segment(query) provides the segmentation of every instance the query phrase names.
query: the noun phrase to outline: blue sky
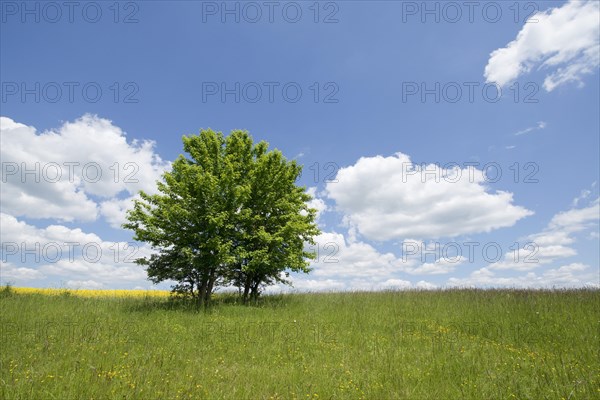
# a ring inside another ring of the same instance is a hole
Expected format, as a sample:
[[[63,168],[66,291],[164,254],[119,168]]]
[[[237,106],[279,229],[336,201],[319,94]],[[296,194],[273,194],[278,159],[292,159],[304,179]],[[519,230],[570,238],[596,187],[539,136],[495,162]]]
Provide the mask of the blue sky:
[[[427,2],[393,1],[283,2],[149,2],[82,2],[71,11],[59,2],[2,2],[1,30],[2,200],[2,281],[22,286],[113,288],[151,287],[141,268],[122,258],[132,249],[140,256],[151,251],[144,244],[130,244],[132,233],[119,228],[125,210],[139,189],[152,190],[154,182],[182,150],[181,137],[209,127],[226,133],[242,128],[306,166],[300,182],[315,196],[313,205],[320,209],[319,261],[310,275],[294,276],[295,290],[325,290],[465,286],[598,286],[599,260],[598,205],[599,156],[599,11],[597,1],[557,1],[514,4],[510,2]],[[87,242],[87,250],[104,249],[101,257],[81,253]],[[66,242],[80,243],[70,258]],[[481,251],[501,249],[500,259]],[[55,165],[60,165],[61,178],[51,178]],[[91,176],[98,166],[104,175],[96,181]],[[35,171],[23,177],[22,166]]]

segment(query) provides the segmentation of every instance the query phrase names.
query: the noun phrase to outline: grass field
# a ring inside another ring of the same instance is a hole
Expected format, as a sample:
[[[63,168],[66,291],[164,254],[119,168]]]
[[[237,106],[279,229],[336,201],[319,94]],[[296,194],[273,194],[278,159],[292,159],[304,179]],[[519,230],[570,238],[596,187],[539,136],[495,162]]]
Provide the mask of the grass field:
[[[134,296],[122,296],[117,293],[88,292],[27,293],[7,288],[0,293],[1,354],[0,379],[2,399],[289,399],[600,399],[600,290],[545,291],[505,290],[469,290],[299,294],[268,296],[251,306],[240,305],[234,296],[218,296],[212,308],[198,310],[188,304],[165,297],[140,293]]]

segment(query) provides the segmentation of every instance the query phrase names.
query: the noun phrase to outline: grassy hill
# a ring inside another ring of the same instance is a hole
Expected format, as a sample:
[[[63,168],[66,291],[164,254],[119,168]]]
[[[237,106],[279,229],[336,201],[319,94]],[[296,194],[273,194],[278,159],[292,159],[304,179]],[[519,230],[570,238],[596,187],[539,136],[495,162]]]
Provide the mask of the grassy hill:
[[[1,399],[211,399],[232,398],[275,399],[589,399],[600,398],[600,290],[527,291],[523,290],[460,290],[299,294],[268,296],[249,306],[240,305],[234,296],[220,295],[212,308],[198,310],[185,302],[143,293],[136,296],[80,296],[80,292],[63,291],[57,295],[25,293],[6,287],[0,294],[1,357],[0,376]]]

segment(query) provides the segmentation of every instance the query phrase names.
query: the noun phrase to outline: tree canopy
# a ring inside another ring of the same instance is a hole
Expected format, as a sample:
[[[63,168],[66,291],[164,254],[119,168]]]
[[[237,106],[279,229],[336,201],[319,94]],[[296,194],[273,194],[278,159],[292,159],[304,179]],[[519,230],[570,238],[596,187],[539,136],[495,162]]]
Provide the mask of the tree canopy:
[[[170,280],[177,282],[173,289],[178,292],[189,294],[201,302],[208,302],[217,287],[236,286],[246,302],[251,297],[257,298],[265,286],[277,283],[288,284],[289,271],[309,273],[309,261],[315,255],[305,250],[307,244],[315,245],[313,237],[320,233],[315,223],[316,211],[306,204],[311,198],[304,188],[295,184],[303,168],[294,161],[288,161],[279,150],[269,150],[266,142],[255,143],[247,131],[235,130],[228,136],[209,130],[201,130],[199,135],[183,136],[184,151],[190,156],[181,155],[174,161],[171,171],[163,174],[163,181],[157,182],[159,193],[151,195],[142,191],[132,210],[127,213],[127,221],[122,227],[135,231],[134,239],[149,243],[156,252],[149,257],[138,259],[137,263],[146,266],[148,277],[154,283]]]

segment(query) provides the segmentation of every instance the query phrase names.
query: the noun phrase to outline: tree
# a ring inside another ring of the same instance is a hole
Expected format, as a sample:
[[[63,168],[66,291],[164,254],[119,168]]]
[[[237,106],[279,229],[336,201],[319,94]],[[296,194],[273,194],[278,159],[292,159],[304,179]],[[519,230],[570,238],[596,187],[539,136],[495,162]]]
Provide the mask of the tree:
[[[173,289],[178,292],[189,294],[200,303],[207,303],[217,287],[231,285],[237,286],[245,302],[251,297],[258,297],[263,287],[278,282],[287,284],[288,271],[309,273],[308,261],[314,255],[304,250],[306,243],[314,244],[313,237],[319,233],[315,223],[316,211],[306,204],[312,198],[296,183],[302,168],[294,161],[289,161],[277,150],[269,151],[267,142],[255,143],[246,131],[234,131],[226,138],[219,132],[203,130],[199,134],[183,138],[184,149],[190,158],[180,155],[172,165],[172,171],[164,173],[162,182],[157,182],[159,193],[152,195],[142,192],[127,215],[127,222],[123,226],[134,231],[136,240],[148,242],[157,252],[151,256],[136,261],[146,267],[149,279],[155,283],[170,280],[177,282]]]

